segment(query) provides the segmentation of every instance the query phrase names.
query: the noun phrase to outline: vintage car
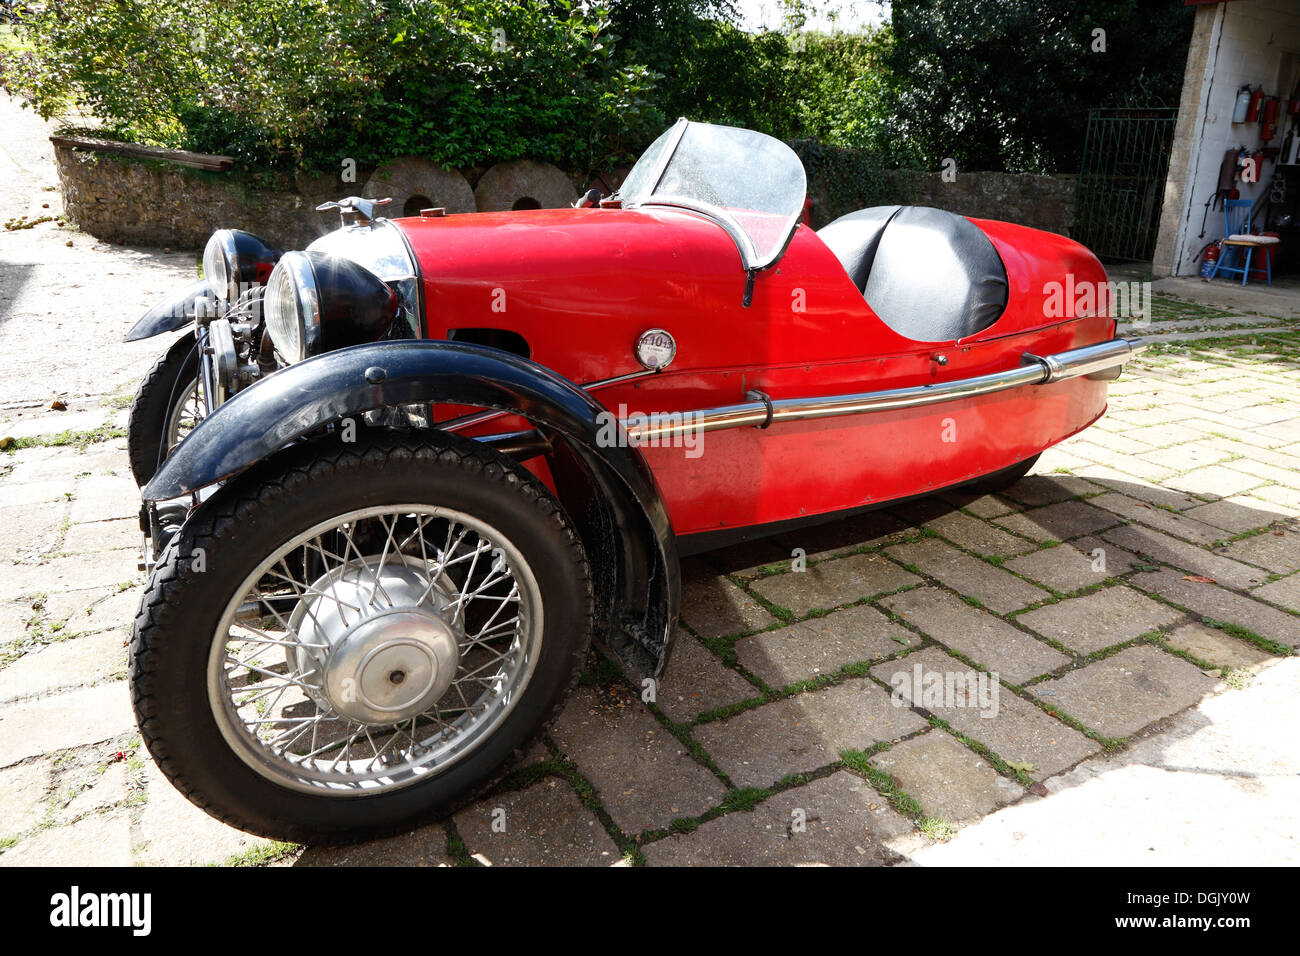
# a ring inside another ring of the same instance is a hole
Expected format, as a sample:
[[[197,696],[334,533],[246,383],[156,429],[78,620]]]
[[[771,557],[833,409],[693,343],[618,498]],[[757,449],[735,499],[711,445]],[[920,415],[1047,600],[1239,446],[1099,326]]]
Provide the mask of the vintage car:
[[[301,251],[279,253],[245,231],[218,230],[204,251],[204,279],[145,314],[128,339],[186,329],[141,385],[130,420],[131,464],[142,487],[149,582],[135,622],[129,679],[143,742],[177,789],[211,814],[245,830],[291,840],[338,842],[401,829],[455,808],[492,783],[557,712],[595,639],[641,681],[656,681],[667,662],[679,610],[679,557],[955,487],[998,488],[1023,476],[1044,449],[1086,427],[1105,412],[1107,385],[1133,351],[1105,309],[1045,309],[1049,283],[1106,283],[1098,259],[1067,237],[908,205],[862,209],[815,231],[804,221],[805,170],[787,145],[756,132],[680,120],[649,147],[612,197],[590,192],[572,208],[382,219],[382,202],[350,198],[335,204],[345,223]]]

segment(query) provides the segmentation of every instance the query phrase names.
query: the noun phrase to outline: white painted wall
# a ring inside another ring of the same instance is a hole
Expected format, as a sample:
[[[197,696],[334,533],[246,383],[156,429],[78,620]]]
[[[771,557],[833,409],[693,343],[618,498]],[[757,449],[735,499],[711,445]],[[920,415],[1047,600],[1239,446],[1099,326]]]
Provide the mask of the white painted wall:
[[[1226,150],[1243,146],[1260,147],[1258,123],[1230,123],[1239,86],[1246,84],[1262,86],[1266,94],[1289,98],[1295,81],[1294,65],[1300,52],[1300,0],[1237,0],[1219,5],[1216,35],[1212,37],[1203,83],[1195,146],[1186,176],[1173,271],[1175,275],[1196,274],[1200,262],[1193,257],[1207,241],[1224,236],[1224,214],[1219,206],[1211,210],[1203,239],[1200,235],[1205,202],[1217,189],[1220,165]],[[1275,165],[1264,162],[1260,184],[1235,183],[1243,198],[1256,199],[1266,189]],[[1286,129],[1283,125],[1270,144],[1280,146]]]

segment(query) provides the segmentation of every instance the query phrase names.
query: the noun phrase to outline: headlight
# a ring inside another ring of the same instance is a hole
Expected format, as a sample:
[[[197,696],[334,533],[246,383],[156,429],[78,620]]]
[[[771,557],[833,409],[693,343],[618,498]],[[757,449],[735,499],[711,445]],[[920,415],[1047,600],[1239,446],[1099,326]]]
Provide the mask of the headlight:
[[[399,310],[399,303],[393,290],[373,273],[355,262],[320,252],[292,252],[284,255],[271,273],[263,306],[267,330],[280,357],[290,363],[327,351],[378,340],[387,332]]]
[[[203,258],[204,275],[214,293],[221,301],[234,302],[243,291],[250,286],[264,284],[282,253],[250,233],[241,230],[223,229],[213,233],[205,247]]]

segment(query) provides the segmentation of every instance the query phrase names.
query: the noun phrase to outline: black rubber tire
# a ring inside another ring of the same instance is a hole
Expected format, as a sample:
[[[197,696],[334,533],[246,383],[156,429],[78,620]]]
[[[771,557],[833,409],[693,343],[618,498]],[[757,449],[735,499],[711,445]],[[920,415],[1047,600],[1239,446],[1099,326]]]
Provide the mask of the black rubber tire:
[[[554,718],[577,678],[591,641],[593,605],[591,578],[584,548],[569,518],[546,488],[511,460],[471,440],[436,433],[406,437],[387,435],[348,445],[331,439],[307,443],[286,451],[232,481],[196,510],[171,542],[153,573],[136,618],[129,663],[132,700],[142,739],[160,769],[186,798],[218,819],[252,833],[293,842],[344,843],[405,831],[426,820],[450,814],[491,785]],[[544,607],[544,631],[535,671],[515,706],[478,748],[431,779],[375,796],[324,797],[280,786],[248,766],[223,738],[208,700],[206,671],[210,646],[229,598],[257,564],[291,537],[336,513],[399,502],[426,501],[473,514],[497,528],[524,555],[536,579]],[[194,572],[187,556],[204,547],[205,570]]]
[[[962,486],[964,490],[989,494],[996,493],[1006,489],[1027,475],[1037,462],[1041,454],[1040,453],[1000,470],[981,477]]]
[[[128,424],[127,442],[130,467],[138,486],[143,487],[153,477],[165,455],[161,448],[171,408],[182,389],[197,379],[199,372],[199,358],[196,339],[191,336],[182,336],[164,353],[141,382],[132,404]]]

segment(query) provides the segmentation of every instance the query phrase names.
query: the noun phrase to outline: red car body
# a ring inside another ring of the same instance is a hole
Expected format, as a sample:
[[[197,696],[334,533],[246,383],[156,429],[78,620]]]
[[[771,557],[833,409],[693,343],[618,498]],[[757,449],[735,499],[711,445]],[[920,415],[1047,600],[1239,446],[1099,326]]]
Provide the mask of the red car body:
[[[1017,367],[1025,353],[1053,354],[1105,341],[1113,335],[1115,322],[1107,313],[1048,318],[1046,285],[1070,273],[1077,284],[1106,282],[1105,270],[1088,250],[1065,237],[1006,223],[976,220],[1006,265],[1009,306],[991,327],[961,342],[916,342],[901,336],[877,317],[833,253],[811,228],[799,224],[779,265],[756,281],[751,306],[741,304],[745,278],[734,243],[715,223],[678,209],[586,209],[398,219],[422,267],[426,338],[442,339],[469,325],[515,332],[527,342],[531,359],[581,384],[640,372],[634,349],[639,333],[656,326],[673,334],[678,356],[669,367],[653,375],[589,390],[610,411],[675,412],[740,403],[748,390],[760,389],[773,397],[824,396],[949,382]],[[692,536],[829,514],[922,494],[979,477],[1031,457],[1093,423],[1106,408],[1106,382],[1080,376],[1045,386],[1030,386],[920,407],[709,433],[697,458],[674,448],[642,446],[685,552]],[[499,420],[473,428],[478,434],[523,426],[524,422]]]

